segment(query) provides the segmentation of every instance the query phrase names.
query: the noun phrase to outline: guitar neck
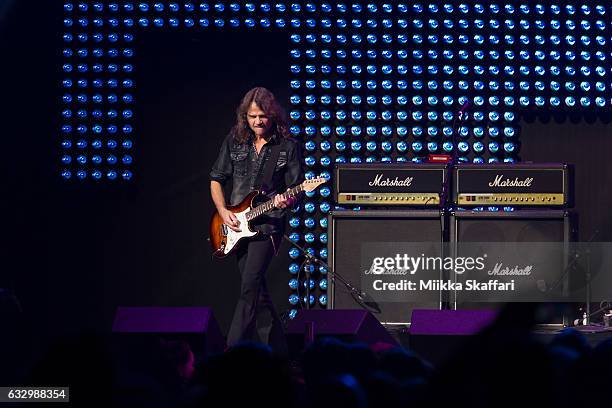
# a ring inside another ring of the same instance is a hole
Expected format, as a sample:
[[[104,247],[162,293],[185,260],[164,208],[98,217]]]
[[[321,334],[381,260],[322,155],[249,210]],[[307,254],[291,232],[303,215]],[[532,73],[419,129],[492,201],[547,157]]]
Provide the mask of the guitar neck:
[[[274,205],[273,200],[269,200],[255,207],[250,211],[246,215],[248,222],[271,210],[276,209]],[[297,195],[304,190],[303,183],[297,186],[290,189],[285,192],[280,194],[284,200],[293,197]]]

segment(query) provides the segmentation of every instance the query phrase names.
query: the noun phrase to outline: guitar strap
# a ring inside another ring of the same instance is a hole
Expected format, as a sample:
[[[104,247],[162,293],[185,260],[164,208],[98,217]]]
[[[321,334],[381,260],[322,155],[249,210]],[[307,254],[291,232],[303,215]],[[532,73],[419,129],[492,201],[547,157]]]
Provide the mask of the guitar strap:
[[[265,165],[263,172],[260,172],[259,177],[255,185],[260,189],[272,185],[272,181],[273,175],[280,153],[282,149],[282,143],[280,140],[278,144],[274,145],[270,148],[270,156]]]

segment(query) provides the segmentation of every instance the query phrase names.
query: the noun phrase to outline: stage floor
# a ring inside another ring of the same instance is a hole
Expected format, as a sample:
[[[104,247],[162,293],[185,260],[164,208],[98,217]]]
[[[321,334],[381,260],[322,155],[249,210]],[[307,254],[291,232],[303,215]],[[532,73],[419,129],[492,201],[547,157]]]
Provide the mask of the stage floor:
[[[446,361],[450,357],[469,342],[473,335],[411,335],[409,327],[403,326],[387,326],[386,328],[395,340],[402,346],[412,350],[425,359],[438,366]],[[583,333],[589,345],[593,347],[605,340],[612,338],[612,327],[594,326],[577,326],[574,328]],[[531,332],[532,338],[544,344],[549,344],[558,333],[565,328],[560,325],[537,325]]]

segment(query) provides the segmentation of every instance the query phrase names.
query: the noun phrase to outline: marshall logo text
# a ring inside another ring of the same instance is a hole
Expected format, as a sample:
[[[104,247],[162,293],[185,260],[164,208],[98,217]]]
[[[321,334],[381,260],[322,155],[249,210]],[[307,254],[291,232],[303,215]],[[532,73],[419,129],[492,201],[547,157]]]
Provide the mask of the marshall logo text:
[[[375,178],[367,184],[370,186],[393,187],[398,186],[405,187],[409,187],[412,183],[414,177],[407,177],[401,181],[398,177],[391,179],[387,178],[383,179],[383,173],[378,173],[380,174],[376,174]]]
[[[528,177],[522,180],[517,177],[515,179],[505,178],[503,174],[500,174],[495,176],[495,179],[487,184],[490,187],[530,187],[533,181],[533,177]]]

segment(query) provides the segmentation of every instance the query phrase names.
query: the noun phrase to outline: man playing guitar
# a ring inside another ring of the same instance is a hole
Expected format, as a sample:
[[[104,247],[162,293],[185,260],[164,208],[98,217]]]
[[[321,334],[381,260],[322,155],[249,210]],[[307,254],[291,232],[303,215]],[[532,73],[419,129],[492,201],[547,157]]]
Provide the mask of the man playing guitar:
[[[275,351],[286,354],[286,343],[281,322],[272,302],[267,288],[265,274],[273,256],[277,253],[284,230],[286,209],[296,203],[298,197],[280,193],[299,184],[304,180],[300,147],[295,140],[291,139],[283,110],[270,91],[259,86],[247,92],[236,111],[236,122],[229,134],[222,143],[219,155],[210,172],[212,198],[223,228],[228,228],[235,232],[250,231],[246,219],[240,220],[231,209],[243,201],[251,192],[258,190],[263,194],[258,197],[272,200],[273,208],[250,222],[254,235],[241,240],[236,249],[239,270],[241,278],[241,290],[227,339],[228,347],[240,341],[254,339],[257,331],[260,340],[272,346]],[[228,181],[232,182],[230,206],[225,203],[224,187]]]

